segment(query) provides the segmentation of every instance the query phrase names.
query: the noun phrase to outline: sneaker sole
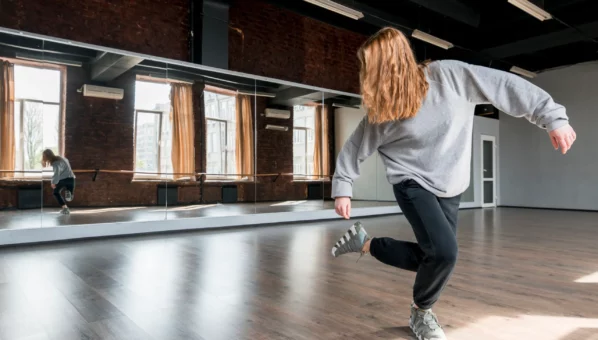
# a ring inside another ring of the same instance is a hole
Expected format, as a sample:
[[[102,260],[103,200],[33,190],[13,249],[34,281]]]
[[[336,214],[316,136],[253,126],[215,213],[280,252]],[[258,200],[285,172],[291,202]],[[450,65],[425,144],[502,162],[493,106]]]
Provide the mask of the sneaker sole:
[[[356,224],[352,225],[342,237],[336,243],[332,248],[331,251],[331,255],[332,253],[333,257],[337,257],[336,252],[340,246],[344,245],[345,243],[350,241],[352,237],[357,236],[357,229],[355,225],[360,223],[358,222],[356,223]],[[360,228],[364,230],[363,231],[367,233],[363,227]]]

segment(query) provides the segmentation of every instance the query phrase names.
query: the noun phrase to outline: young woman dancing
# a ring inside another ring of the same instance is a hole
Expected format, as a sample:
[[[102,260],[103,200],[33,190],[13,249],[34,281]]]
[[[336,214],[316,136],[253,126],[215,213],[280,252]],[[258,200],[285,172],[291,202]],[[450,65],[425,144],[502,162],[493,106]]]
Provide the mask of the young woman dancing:
[[[352,183],[360,174],[359,165],[374,152],[378,151],[385,165],[389,182],[393,185],[395,197],[403,213],[413,228],[417,243],[406,242],[386,237],[370,237],[360,223],[353,225],[331,249],[334,257],[349,253],[369,253],[383,263],[416,273],[409,325],[419,340],[433,340],[446,339],[444,332],[431,308],[438,300],[453,271],[457,258],[457,218],[461,194],[469,187],[470,164],[474,111],[475,105],[489,103],[506,113],[516,117],[523,117],[540,128],[547,131],[554,148],[565,154],[576,140],[576,134],[569,124],[565,108],[557,103],[543,90],[515,75],[505,72],[455,61],[443,61],[417,63],[407,38],[398,30],[385,27],[365,42],[358,52],[362,98],[367,114],[345,144],[338,156],[332,187],[336,212],[346,219],[350,218],[352,190]]]
[[[74,198],[75,176],[70,166],[69,162],[66,158],[55,155],[52,150],[48,149],[43,151],[42,158],[42,164],[44,167],[52,165],[53,169],[53,176],[51,182],[53,190],[53,194],[62,208],[60,213],[66,215],[70,214],[70,211],[65,201],[71,202]],[[62,198],[62,191],[65,191],[65,199]]]

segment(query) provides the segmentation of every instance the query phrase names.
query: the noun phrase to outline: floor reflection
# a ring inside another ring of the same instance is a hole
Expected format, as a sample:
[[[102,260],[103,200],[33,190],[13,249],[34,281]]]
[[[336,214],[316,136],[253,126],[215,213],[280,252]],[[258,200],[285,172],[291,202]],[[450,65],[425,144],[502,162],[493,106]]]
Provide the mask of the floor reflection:
[[[46,207],[42,210],[16,210],[1,212],[0,217],[0,229],[17,229],[47,227],[100,223],[135,222],[202,217],[213,217],[234,216],[261,213],[271,213],[297,211],[315,211],[334,208],[334,202],[314,201],[301,201],[270,203],[214,204],[160,207],[122,207],[100,208],[71,208],[71,215],[59,215],[59,209]],[[371,207],[396,206],[396,203],[388,202],[359,201],[353,203],[354,208]]]

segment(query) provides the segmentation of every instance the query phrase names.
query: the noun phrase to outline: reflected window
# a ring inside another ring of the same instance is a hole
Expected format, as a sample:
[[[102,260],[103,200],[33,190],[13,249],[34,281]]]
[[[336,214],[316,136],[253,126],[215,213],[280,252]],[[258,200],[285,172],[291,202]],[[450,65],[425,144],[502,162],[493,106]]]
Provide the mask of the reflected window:
[[[223,179],[232,179],[232,177],[226,176],[236,174],[236,96],[206,91],[204,91],[204,102],[206,121],[206,170],[208,177],[212,179],[221,177]]]
[[[155,178],[172,179],[173,167],[171,158],[172,144],[171,104],[170,99],[171,85],[166,82],[137,81],[135,87],[135,165],[135,179],[146,178]]]
[[[60,154],[62,140],[61,107],[61,83],[62,71],[58,69],[19,65],[14,65],[14,72],[15,100],[14,106],[15,120],[14,126],[15,130],[15,171],[44,171],[44,175],[51,176],[52,168],[48,167],[42,169],[41,161],[43,149],[51,149],[56,154]],[[15,173],[16,177],[28,177],[38,176],[40,173]]]
[[[314,152],[315,142],[314,138],[315,120],[315,106],[310,106],[297,105],[293,107],[293,114],[294,118],[293,125],[293,174],[296,179],[306,179],[314,174]]]

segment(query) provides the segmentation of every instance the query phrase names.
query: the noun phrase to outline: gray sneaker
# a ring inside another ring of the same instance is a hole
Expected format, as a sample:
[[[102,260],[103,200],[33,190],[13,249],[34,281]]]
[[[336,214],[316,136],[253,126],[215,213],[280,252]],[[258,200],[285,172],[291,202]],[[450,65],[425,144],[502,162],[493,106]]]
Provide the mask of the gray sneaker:
[[[73,200],[74,196],[74,195],[71,191],[67,190],[65,190],[65,199],[67,202],[71,202]]]
[[[411,329],[419,340],[447,340],[446,336],[441,326],[440,325],[436,316],[431,309],[426,310],[418,309],[412,303],[411,308],[411,315],[409,325]]]
[[[60,214],[65,215],[69,215],[70,213],[70,212],[69,208],[62,208],[60,212]]]
[[[332,248],[332,255],[335,257],[348,253],[362,253],[363,246],[370,238],[367,233],[366,230],[362,227],[361,222],[356,222],[340,239]]]

